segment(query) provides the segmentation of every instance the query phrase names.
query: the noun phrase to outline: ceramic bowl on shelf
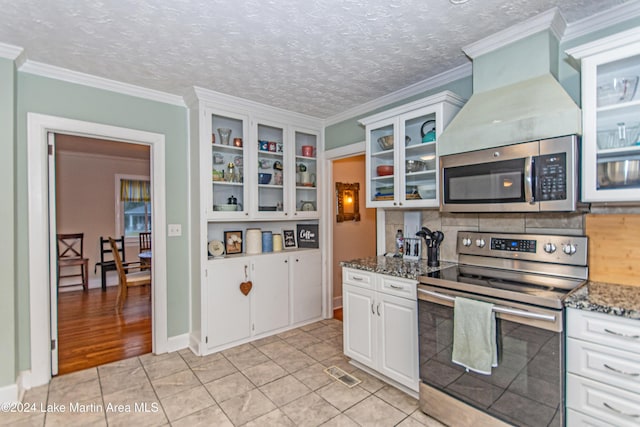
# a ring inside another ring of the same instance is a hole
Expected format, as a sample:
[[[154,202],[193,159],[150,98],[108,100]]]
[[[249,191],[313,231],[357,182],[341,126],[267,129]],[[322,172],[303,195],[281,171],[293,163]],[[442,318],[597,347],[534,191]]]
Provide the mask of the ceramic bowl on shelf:
[[[389,135],[378,138],[377,141],[379,145],[382,150],[389,150],[393,148],[394,140],[394,136],[392,135]]]
[[[436,189],[435,182],[432,183],[417,185],[417,191],[420,196],[421,199],[435,199],[436,195]]]
[[[237,211],[238,209],[238,205],[236,204],[219,204],[221,205],[216,205],[215,210],[222,211]]]
[[[259,184],[269,184],[271,180],[272,176],[272,174],[270,173],[259,173],[258,176],[259,180]]]
[[[377,166],[376,171],[377,175],[380,176],[384,176],[393,175],[394,171],[394,166],[392,165],[379,165],[381,166]]]

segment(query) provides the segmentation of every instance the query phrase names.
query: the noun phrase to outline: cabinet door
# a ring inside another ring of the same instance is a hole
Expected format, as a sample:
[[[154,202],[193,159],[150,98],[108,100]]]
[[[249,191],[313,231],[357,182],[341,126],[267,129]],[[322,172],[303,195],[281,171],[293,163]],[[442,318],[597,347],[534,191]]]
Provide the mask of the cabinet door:
[[[293,172],[287,166],[286,150],[291,149],[286,139],[285,125],[265,120],[257,120],[255,133],[258,138],[254,148],[257,155],[257,173],[255,173],[255,194],[253,210],[255,212],[254,216],[260,218],[286,218],[291,209],[287,195],[292,191],[287,188],[287,175]]]
[[[379,293],[376,305],[376,314],[380,317],[379,348],[379,371],[389,377],[414,390],[418,391],[418,341],[417,318],[417,301]]]
[[[344,339],[344,354],[370,367],[375,368],[376,358],[375,360],[376,338],[377,327],[376,329],[377,316],[375,313],[375,292],[350,285],[343,284],[343,317]]]
[[[229,113],[216,112],[211,110],[206,113],[208,119],[206,127],[211,140],[201,142],[208,148],[204,154],[209,160],[205,163],[210,167],[203,167],[205,171],[211,170],[204,177],[206,184],[202,187],[211,195],[206,210],[207,216],[213,219],[241,219],[249,216],[248,195],[248,189],[245,185],[245,165],[247,161],[248,127],[248,117]]]
[[[294,217],[299,218],[319,218],[319,213],[318,204],[319,198],[318,196],[319,170],[317,158],[317,151],[319,136],[318,132],[295,129],[293,131],[293,138],[295,150],[295,158],[293,166],[294,171],[293,176],[295,179],[295,192],[293,192],[294,199],[291,204]]]
[[[396,117],[371,124],[366,129],[366,181],[370,185],[366,185],[366,206],[369,208],[398,207],[399,197],[399,177],[397,169],[399,162],[396,157],[399,151],[395,149],[398,145],[398,121]]]
[[[207,266],[207,306],[205,315],[207,328],[206,333],[206,348],[212,348],[246,338],[251,335],[251,293],[246,296],[239,289],[240,284],[248,279],[249,269],[249,259],[245,258],[232,259],[210,260]]]
[[[607,50],[599,54],[584,58],[582,62],[583,134],[583,200],[589,202],[603,202],[614,201],[627,202],[640,200],[640,93],[637,89],[640,72],[640,41],[623,47]]]
[[[300,252],[290,256],[289,260],[291,265],[291,278],[290,283],[292,299],[292,323],[297,323],[321,317],[322,311],[322,291],[321,268],[321,256],[319,251],[311,251],[309,252]]]
[[[253,306],[253,324],[254,334],[259,334],[287,326],[289,322],[289,280],[288,253],[256,256],[252,264],[252,278],[253,286],[252,290]]]

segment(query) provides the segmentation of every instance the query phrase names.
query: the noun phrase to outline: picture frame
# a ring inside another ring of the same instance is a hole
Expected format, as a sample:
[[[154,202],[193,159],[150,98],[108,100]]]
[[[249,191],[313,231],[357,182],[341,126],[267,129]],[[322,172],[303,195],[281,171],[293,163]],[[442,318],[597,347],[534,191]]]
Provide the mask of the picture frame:
[[[225,251],[227,255],[239,254],[243,252],[243,233],[240,229],[236,231],[224,231],[224,243]]]
[[[297,247],[296,240],[296,234],[295,230],[292,230],[288,229],[286,230],[282,230],[283,240],[283,245],[285,249],[294,249]]]
[[[318,234],[319,227],[317,223],[315,224],[297,224],[297,231],[296,235],[298,244],[298,248],[319,248],[319,232]]]

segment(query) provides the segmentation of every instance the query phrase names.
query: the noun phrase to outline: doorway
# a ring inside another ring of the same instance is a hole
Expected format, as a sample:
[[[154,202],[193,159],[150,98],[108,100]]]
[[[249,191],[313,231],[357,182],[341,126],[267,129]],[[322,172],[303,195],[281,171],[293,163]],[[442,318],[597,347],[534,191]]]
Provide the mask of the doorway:
[[[157,232],[166,228],[165,207],[165,135],[89,122],[32,113],[27,114],[28,131],[27,136],[28,191],[29,209],[29,260],[30,332],[31,369],[29,381],[32,386],[47,384],[51,378],[55,347],[52,341],[55,332],[52,327],[52,309],[50,301],[53,286],[50,280],[50,270],[41,266],[50,265],[50,256],[49,202],[46,196],[49,192],[48,163],[49,159],[47,135],[51,133],[73,135],[136,144],[142,144],[151,148],[152,205],[152,219],[155,230],[152,249],[154,258],[152,269],[154,291],[152,297],[152,347],[154,354],[167,352],[167,299],[166,266],[166,238],[164,232]]]
[[[83,233],[83,256],[88,259],[88,290],[79,289],[79,277],[72,280],[59,279],[57,294],[52,287],[52,305],[57,305],[57,310],[52,310],[52,318],[57,312],[57,319],[52,319],[52,328],[57,324],[57,372],[56,361],[52,359],[52,373],[60,375],[152,352],[151,326],[151,286],[132,288],[121,313],[115,311],[118,283],[117,270],[109,269],[102,275],[102,261],[112,259],[108,241],[101,246],[102,239],[125,237],[124,262],[133,263],[140,262],[138,233],[151,231],[150,166],[150,149],[149,145],[105,140],[66,134],[56,134],[49,140],[53,148],[49,180],[56,184],[50,196],[52,212],[49,217],[50,226],[58,233]],[[79,270],[77,266],[70,268],[72,274]],[[140,264],[129,264],[134,267]]]

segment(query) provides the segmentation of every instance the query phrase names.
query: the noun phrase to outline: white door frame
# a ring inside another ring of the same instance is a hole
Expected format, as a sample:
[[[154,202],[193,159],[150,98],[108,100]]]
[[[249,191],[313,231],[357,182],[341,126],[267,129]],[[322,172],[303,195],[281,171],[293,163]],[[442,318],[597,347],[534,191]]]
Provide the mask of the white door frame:
[[[323,240],[325,243],[323,256],[326,261],[324,264],[327,290],[323,306],[325,309],[323,314],[325,318],[333,318],[333,233],[336,204],[335,201],[335,189],[333,185],[333,161],[344,158],[365,154],[366,142],[360,142],[328,150],[324,152],[324,161],[323,172],[324,180],[323,184],[325,201],[323,208],[322,217],[326,218],[326,225]]]
[[[149,145],[151,153],[152,199],[153,247],[154,261],[152,265],[153,282],[152,323],[152,342],[153,353],[164,353],[168,350],[167,320],[166,236],[164,232],[166,228],[165,177],[165,138],[163,134],[154,133],[95,123],[33,113],[27,113],[28,204],[30,319],[30,349],[31,369],[27,382],[27,388],[48,383],[51,378],[50,294],[49,257],[48,164],[47,132],[67,134],[124,142]]]

